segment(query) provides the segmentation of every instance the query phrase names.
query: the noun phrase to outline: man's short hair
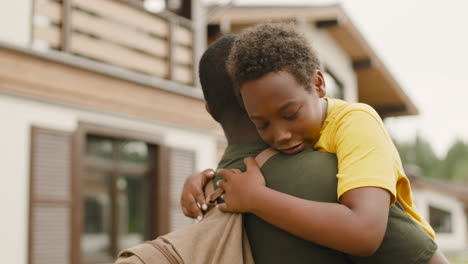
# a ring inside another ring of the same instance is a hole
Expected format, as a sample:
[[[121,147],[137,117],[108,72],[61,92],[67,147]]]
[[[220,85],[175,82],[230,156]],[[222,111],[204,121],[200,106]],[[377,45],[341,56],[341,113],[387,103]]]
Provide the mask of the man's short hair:
[[[238,36],[235,35],[227,35],[222,37],[210,45],[201,57],[199,64],[199,76],[202,89],[204,96],[213,117],[213,118],[219,122],[221,117],[228,111],[236,111],[243,112],[237,101],[234,91],[232,82],[227,70],[226,63],[233,45]]]
[[[320,63],[317,55],[314,51],[305,37],[297,31],[295,25],[291,23],[268,23],[257,25],[249,28],[240,34],[231,51],[227,64],[228,69],[234,85],[237,95],[239,95],[239,90],[243,83],[258,79],[271,72],[286,71],[293,75],[297,82],[309,90],[311,89],[311,78],[316,70],[320,70]]]

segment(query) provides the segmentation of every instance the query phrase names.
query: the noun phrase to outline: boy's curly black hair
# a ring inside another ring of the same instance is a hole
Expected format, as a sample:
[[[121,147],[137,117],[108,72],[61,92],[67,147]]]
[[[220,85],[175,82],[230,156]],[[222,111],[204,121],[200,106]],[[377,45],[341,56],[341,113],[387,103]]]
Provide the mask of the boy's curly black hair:
[[[199,64],[199,77],[204,97],[211,111],[211,114],[216,121],[221,122],[220,118],[228,111],[244,111],[239,105],[234,91],[232,82],[227,70],[226,63],[232,47],[237,37],[236,35],[227,35],[222,37],[210,45],[201,57]]]
[[[228,69],[238,97],[240,94],[240,88],[242,84],[249,81],[258,79],[271,72],[286,71],[293,75],[297,82],[302,85],[308,90],[311,90],[311,78],[316,70],[320,69],[319,59],[306,39],[295,28],[294,24],[278,23],[266,23],[250,27],[240,34],[233,47],[227,63]]]

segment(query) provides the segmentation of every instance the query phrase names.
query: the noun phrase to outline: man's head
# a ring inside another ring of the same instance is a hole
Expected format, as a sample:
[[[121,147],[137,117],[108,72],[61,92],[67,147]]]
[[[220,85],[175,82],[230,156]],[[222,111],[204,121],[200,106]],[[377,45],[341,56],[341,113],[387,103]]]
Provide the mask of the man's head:
[[[220,122],[226,113],[244,113],[237,100],[233,89],[233,85],[226,68],[226,63],[232,47],[238,36],[233,35],[227,35],[222,37],[208,47],[200,59],[199,68],[199,76],[205,100],[207,105],[207,109],[216,121]]]

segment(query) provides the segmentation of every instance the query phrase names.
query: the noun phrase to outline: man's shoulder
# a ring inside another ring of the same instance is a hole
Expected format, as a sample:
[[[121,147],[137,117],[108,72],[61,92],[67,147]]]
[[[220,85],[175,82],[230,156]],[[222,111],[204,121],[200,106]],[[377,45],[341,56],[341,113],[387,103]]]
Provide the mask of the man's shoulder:
[[[337,159],[335,154],[330,153],[326,152],[322,152],[311,149],[307,149],[299,153],[292,155],[285,154],[283,153],[279,153],[270,158],[270,160],[265,163],[265,166],[277,167],[278,166],[292,166],[296,167],[311,166],[326,166],[337,167]]]

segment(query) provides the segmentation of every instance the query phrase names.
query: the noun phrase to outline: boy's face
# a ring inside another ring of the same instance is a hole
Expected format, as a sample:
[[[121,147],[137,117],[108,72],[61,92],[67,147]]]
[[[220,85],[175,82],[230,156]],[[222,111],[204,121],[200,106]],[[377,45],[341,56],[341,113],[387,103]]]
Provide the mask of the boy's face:
[[[318,72],[312,77],[311,90],[310,92],[302,85],[297,82],[293,75],[285,71],[279,71],[266,74],[261,78],[244,83],[241,88],[242,97],[246,110],[263,140],[272,147],[287,154],[295,154],[307,147],[313,147],[319,138],[319,133],[326,109],[323,109],[325,105],[323,98],[325,95],[325,85],[322,73]]]

